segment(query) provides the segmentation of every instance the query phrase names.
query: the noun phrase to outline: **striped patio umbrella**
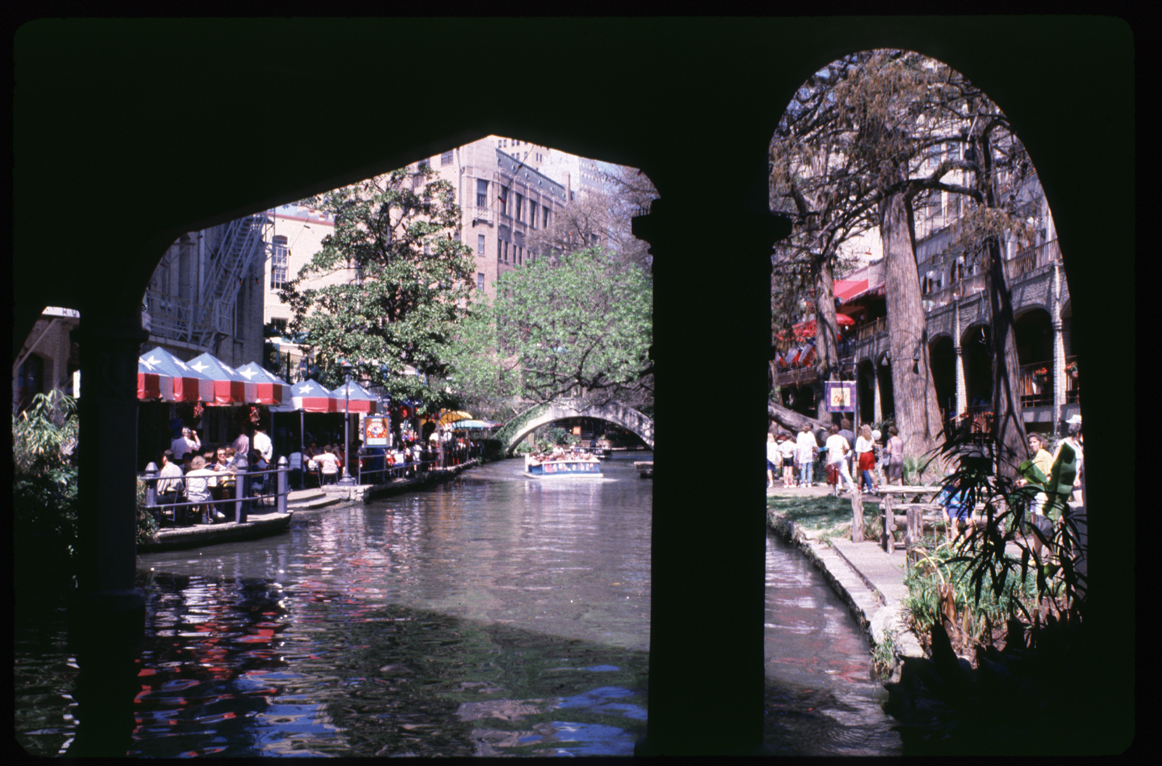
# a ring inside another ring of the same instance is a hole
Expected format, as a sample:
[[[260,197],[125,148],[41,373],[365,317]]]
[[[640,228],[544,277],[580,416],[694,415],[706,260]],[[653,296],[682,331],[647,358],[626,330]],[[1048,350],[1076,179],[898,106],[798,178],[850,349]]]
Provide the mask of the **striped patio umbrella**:
[[[291,401],[293,409],[308,412],[334,412],[339,411],[339,406],[330,391],[326,389],[314,380],[303,380],[291,387]]]
[[[379,398],[371,394],[354,381],[349,381],[343,385],[331,391],[331,395],[335,398],[337,408],[341,413],[346,406],[349,412],[376,413]]]
[[[198,373],[208,376],[213,382],[213,399],[206,404],[224,405],[256,403],[257,397],[255,384],[250,382],[235,370],[207,352],[202,354],[190,361],[188,365]]]
[[[286,383],[254,361],[235,369],[238,373],[256,386],[256,403],[266,405],[278,405],[289,404],[291,400],[291,385]]]
[[[173,401],[186,402],[209,402],[213,400],[213,381],[190,367],[187,363],[178,359],[160,346],[142,354],[140,358],[173,380]]]
[[[139,358],[137,381],[137,399],[142,400],[157,400],[174,401],[174,381],[172,377],[161,373],[160,369],[143,358]]]

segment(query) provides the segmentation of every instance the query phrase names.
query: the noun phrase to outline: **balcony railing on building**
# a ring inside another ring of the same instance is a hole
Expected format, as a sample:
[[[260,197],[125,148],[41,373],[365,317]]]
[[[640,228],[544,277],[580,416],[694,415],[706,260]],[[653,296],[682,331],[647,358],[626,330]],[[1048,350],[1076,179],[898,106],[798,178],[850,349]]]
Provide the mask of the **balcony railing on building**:
[[[1021,250],[1005,264],[1006,274],[1011,283],[1043,267],[1060,262],[1060,255],[1057,239],[1039,245]],[[972,296],[986,289],[985,274],[983,271],[961,279],[956,280],[947,286],[926,293],[923,300],[925,310],[930,311],[947,305],[958,298]]]
[[[1065,358],[1065,402],[1068,404],[1075,404],[1079,403],[1079,383],[1077,359],[1076,356],[1070,356]]]
[[[1019,366],[1018,385],[1022,407],[1028,407],[1049,406],[1053,404],[1053,379],[1052,370],[1053,366],[1050,360]]]

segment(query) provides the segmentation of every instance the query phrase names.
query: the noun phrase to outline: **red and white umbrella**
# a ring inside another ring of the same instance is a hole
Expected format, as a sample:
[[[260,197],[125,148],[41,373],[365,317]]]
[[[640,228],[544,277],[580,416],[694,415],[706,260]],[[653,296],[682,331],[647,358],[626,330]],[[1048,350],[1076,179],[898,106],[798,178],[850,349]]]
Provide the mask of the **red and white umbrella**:
[[[213,401],[213,381],[200,373],[159,346],[141,355],[140,359],[173,379],[173,401],[186,402]]]
[[[276,405],[289,404],[291,400],[291,386],[255,362],[251,362],[236,369],[237,373],[253,383],[256,390],[256,403],[266,405]]]
[[[353,381],[349,381],[343,385],[333,390],[331,394],[335,399],[338,410],[342,412],[345,407],[348,412],[376,413],[378,398],[368,392],[357,383]]]
[[[255,384],[250,382],[236,371],[207,352],[200,355],[187,363],[196,372],[209,378],[213,383],[213,399],[205,400],[207,404],[224,405],[255,403],[257,398]]]
[[[174,381],[172,377],[162,373],[159,368],[143,358],[139,358],[137,381],[137,399],[142,400],[157,400],[174,401]]]
[[[294,385],[291,390],[291,401],[295,410],[302,410],[306,412],[338,412],[340,408],[332,393],[313,380],[304,380]]]

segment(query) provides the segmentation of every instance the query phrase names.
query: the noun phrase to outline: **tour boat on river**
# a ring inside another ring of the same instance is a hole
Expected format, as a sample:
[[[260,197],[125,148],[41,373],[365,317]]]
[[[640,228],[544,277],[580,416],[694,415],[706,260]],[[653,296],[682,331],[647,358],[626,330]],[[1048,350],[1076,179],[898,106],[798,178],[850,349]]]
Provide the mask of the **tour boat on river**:
[[[525,475],[537,479],[565,477],[592,478],[601,478],[603,475],[600,462],[596,457],[588,454],[579,454],[567,453],[537,456],[525,456]]]

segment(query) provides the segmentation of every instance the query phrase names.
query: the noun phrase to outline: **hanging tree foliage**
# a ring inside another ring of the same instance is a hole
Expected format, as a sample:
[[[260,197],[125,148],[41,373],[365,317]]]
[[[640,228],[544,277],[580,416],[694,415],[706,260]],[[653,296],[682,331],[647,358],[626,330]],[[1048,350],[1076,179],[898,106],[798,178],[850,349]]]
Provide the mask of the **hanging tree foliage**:
[[[496,281],[496,301],[474,303],[472,317],[461,327],[451,376],[454,386],[476,400],[546,402],[565,397],[583,395],[597,402],[614,399],[640,408],[652,400],[652,368],[648,354],[652,338],[652,285],[646,274],[635,265],[619,260],[611,251],[601,248],[587,248],[560,255],[557,259],[539,258],[522,268],[506,272]]]
[[[795,223],[792,235],[776,252],[772,299],[775,337],[786,332],[813,298],[820,338],[819,372],[828,375],[835,361],[829,342],[835,330],[831,287],[839,244],[875,226],[883,239],[894,396],[906,453],[917,457],[934,449],[942,426],[929,364],[925,313],[921,302],[915,252],[915,216],[946,193],[964,198],[966,211],[959,224],[959,238],[974,245],[966,251],[988,253],[990,304],[994,329],[999,335],[993,403],[1000,422],[1010,425],[1002,441],[1021,445],[1019,398],[1011,395],[1016,359],[1011,326],[1012,308],[1000,255],[999,234],[1010,227],[1018,189],[1032,168],[999,109],[957,72],[931,59],[905,51],[866,51],[844,57],[819,71],[796,93],[771,144],[772,206],[789,214]]]

